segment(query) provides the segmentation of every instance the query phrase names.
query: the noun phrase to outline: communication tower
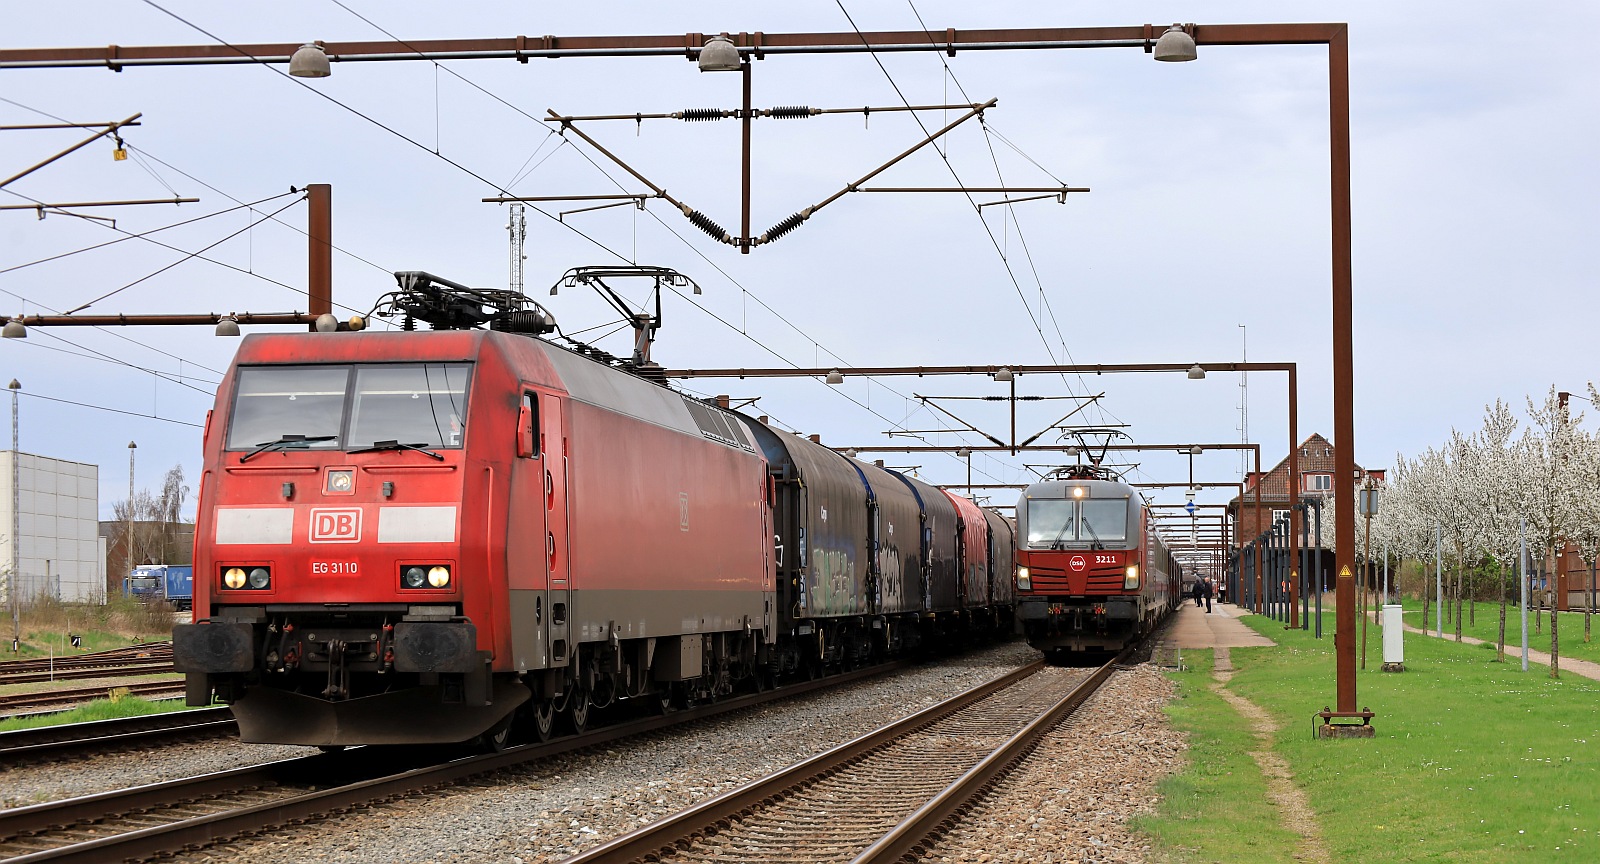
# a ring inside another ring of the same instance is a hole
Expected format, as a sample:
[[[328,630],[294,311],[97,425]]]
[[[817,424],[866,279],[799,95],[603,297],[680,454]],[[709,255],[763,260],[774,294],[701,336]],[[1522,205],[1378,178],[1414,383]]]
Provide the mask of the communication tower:
[[[524,264],[526,257],[524,250],[526,231],[526,222],[523,203],[511,203],[510,208],[510,219],[507,227],[510,237],[509,290],[515,294],[522,294],[524,289]]]

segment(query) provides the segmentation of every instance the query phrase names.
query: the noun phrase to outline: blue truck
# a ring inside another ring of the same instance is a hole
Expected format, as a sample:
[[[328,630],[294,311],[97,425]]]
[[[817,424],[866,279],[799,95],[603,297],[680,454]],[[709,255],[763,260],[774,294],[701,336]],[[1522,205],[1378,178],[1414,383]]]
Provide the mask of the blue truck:
[[[187,611],[192,607],[193,587],[193,568],[189,565],[146,565],[135,568],[124,581],[124,593],[147,602],[164,602],[179,611]]]

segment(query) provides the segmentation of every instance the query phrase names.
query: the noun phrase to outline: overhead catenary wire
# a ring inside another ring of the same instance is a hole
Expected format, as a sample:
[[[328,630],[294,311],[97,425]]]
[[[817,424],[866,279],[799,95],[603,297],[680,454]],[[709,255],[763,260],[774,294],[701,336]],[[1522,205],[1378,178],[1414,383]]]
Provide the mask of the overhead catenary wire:
[[[185,253],[183,257],[126,284],[69,310],[63,314],[70,315],[88,308],[100,301],[104,300],[184,263],[197,258],[203,253],[249,230],[261,222],[271,218],[299,202],[291,201],[266,216],[251,222],[239,229],[194,252]]]
[[[680,234],[674,230],[663,221],[657,213],[647,208],[645,212],[649,212],[652,217],[682,243],[709,264],[733,284],[740,288],[741,292],[746,296],[755,298],[759,304],[777,317],[801,335],[813,342],[813,344],[821,344],[810,337],[803,331],[774,310],[761,299],[735,280],[722,268],[714,263],[697,248],[691,244]],[[753,342],[776,357],[793,365],[797,365],[783,357],[775,351],[752,337],[747,333],[735,326],[731,323],[712,313],[707,309],[691,299],[684,297],[688,299],[691,305],[709,315],[720,323],[739,333],[747,339]],[[580,231],[573,227],[568,223],[558,217],[551,214],[539,207],[534,207],[533,209],[550,219],[552,219],[565,227],[566,227],[593,243],[594,243],[617,257],[621,260],[629,261],[629,263],[637,263],[629,258],[623,256],[607,247]],[[327,97],[319,91],[309,87],[303,82],[296,80],[296,84],[300,84],[307,89],[324,96],[342,107],[345,107],[360,116],[386,129],[392,133],[409,141],[416,146],[426,149],[426,147],[417,142],[413,141],[405,136],[379,123],[371,118],[367,117],[354,109],[344,105],[336,100],[332,100],[331,97]],[[458,74],[453,72],[453,70],[448,70],[462,80],[465,81],[486,94],[516,111],[518,113],[531,120],[538,122],[538,119],[501,98],[491,93],[486,89]],[[395,37],[385,29],[369,19],[350,9],[338,0],[330,0],[334,3],[349,12],[380,31],[394,39]],[[586,160],[590,162],[592,166],[599,170],[602,175],[613,182],[620,189],[618,190],[627,191],[620,183],[600,166],[594,162],[592,158],[580,148],[575,148],[579,153],[583,155]],[[894,425],[899,425],[890,420],[877,412],[873,411],[867,406],[847,394],[841,394],[859,406],[867,410],[875,416],[877,416],[881,419]],[[185,21],[177,16],[164,9],[160,11],[166,12],[186,24],[203,33],[209,37],[221,42],[223,41],[189,22]],[[475,178],[489,182],[480,176],[464,168],[461,168]],[[506,190],[497,186],[495,188],[504,195],[510,196],[510,193]],[[145,0],[146,3],[159,9],[161,8],[149,0]],[[843,360],[835,353],[830,350],[830,355],[837,359]],[[281,75],[285,74],[274,68],[273,71]],[[546,127],[550,134],[555,134],[555,130],[548,130],[548,127]],[[702,230],[706,230],[711,233],[710,229],[701,226]],[[446,158],[436,153],[434,154],[440,158]],[[444,160],[453,164],[458,164],[450,160]],[[417,51],[418,55],[423,57],[422,52]],[[433,61],[436,66],[442,65],[436,62],[438,61]],[[567,143],[564,137],[562,139],[563,143]],[[407,44],[400,40],[396,39],[396,41],[401,41],[402,44]],[[489,185],[494,186],[495,184],[490,183]],[[908,102],[906,106],[910,107]]]
[[[204,425],[185,421],[163,417],[153,414],[145,414],[53,397],[46,396],[28,391],[15,391],[20,395],[25,397],[81,407],[147,419],[152,419],[199,429]]]
[[[256,58],[248,58],[252,61],[259,63],[279,75],[293,82],[306,90],[331,103],[338,106],[413,146],[432,155],[487,186],[505,195],[510,195],[509,191],[475,171],[441,153],[435,153],[426,145],[406,135],[357,109],[338,100],[324,92],[308,85],[298,79],[290,77],[284,72]],[[614,256],[619,260],[627,261],[631,260],[610,247],[560,219],[542,208],[532,207],[534,211],[559,224],[601,249]],[[146,4],[224,46],[233,47],[231,44],[196,24],[165,8],[152,0],[143,0]],[[706,256],[690,244],[680,235],[668,228],[679,240],[687,245],[703,258]],[[739,285],[740,289],[749,296],[756,297],[758,302],[771,311],[771,307],[743,286]],[[723,324],[738,332],[738,328],[717,316],[713,316]],[[769,348],[746,334],[746,338],[750,338],[763,348],[776,356],[779,356]],[[847,394],[840,394],[859,406],[866,408],[862,403]],[[655,219],[666,227],[658,215],[647,209]],[[790,322],[784,321],[804,336],[804,331],[796,327]],[[713,314],[692,301],[691,305],[695,306],[708,314]],[[876,412],[870,412],[887,422],[894,423]],[[712,266],[727,277],[726,272],[719,267]],[[524,112],[512,106],[519,113],[529,116]],[[830,351],[830,356],[839,357],[834,352]],[[249,57],[244,52],[240,51],[241,56]],[[737,285],[736,281],[728,277],[730,281]]]
[[[142,0],[148,5],[226,47],[233,49],[251,61],[295,84],[307,92],[315,95],[349,112],[424,152],[429,154],[508,197],[510,192],[497,183],[457,161],[430,148],[425,144],[403,133],[365,113],[292,76],[261,59],[252,57],[216,35],[161,6],[152,0]],[[629,259],[589,235],[561,221],[551,214],[539,208],[532,208],[548,219],[562,225],[599,248],[620,260]]]

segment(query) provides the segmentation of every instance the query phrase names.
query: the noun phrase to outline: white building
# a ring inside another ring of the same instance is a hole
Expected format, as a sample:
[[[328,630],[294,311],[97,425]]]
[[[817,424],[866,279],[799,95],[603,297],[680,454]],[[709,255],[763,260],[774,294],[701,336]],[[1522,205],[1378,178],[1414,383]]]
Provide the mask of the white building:
[[[9,603],[13,584],[23,600],[46,595],[66,602],[103,602],[105,598],[105,541],[98,536],[98,467],[7,450],[0,452],[0,525],[0,569],[17,576],[0,584],[0,603]]]

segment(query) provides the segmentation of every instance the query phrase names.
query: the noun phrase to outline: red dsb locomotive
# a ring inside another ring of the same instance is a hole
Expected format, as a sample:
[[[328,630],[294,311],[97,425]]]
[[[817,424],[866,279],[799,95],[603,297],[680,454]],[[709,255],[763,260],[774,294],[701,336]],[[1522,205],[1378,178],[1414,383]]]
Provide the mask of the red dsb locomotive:
[[[1139,492],[1093,466],[1077,466],[1061,478],[1033,484],[1025,490],[1017,506],[1017,619],[1030,644],[1054,660],[1064,660],[1074,652],[1117,651],[1149,631],[1180,602],[1181,568],[1158,536]]]
[[[514,726],[548,737],[557,717],[581,731],[592,709],[635,698],[659,706],[711,698],[797,670],[815,672],[893,652],[950,633],[999,632],[1009,627],[1010,573],[1008,551],[997,546],[963,553],[985,564],[983,592],[957,583],[957,532],[982,517],[985,538],[1010,526],[966,504],[958,522],[951,501],[937,490],[648,380],[648,353],[629,362],[580,354],[536,337],[554,328],[548,314],[517,294],[475,291],[426,274],[405,272],[388,308],[434,325],[435,332],[259,334],[243,340],[208,422],[196,534],[194,622],[174,628],[175,663],[188,677],[189,703],[230,702],[246,741],[325,745],[478,741],[503,747]]]

